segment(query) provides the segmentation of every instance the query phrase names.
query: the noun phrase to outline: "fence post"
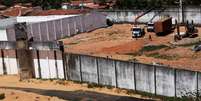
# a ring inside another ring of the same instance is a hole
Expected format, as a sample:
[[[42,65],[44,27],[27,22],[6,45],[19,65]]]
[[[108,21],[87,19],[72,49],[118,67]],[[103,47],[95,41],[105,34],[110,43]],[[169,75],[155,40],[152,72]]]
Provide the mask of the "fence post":
[[[135,66],[136,68],[136,64],[135,60],[133,64],[133,68],[134,80],[134,86],[135,92],[137,90],[136,87],[136,71]]]
[[[19,73],[19,67],[20,69],[19,64],[18,58],[17,49],[15,49],[15,50],[16,58],[18,71]]]
[[[66,70],[66,60],[64,52],[62,50],[61,56],[62,54],[63,67],[64,75],[64,79],[67,80],[69,78],[66,78],[67,73]]]
[[[156,88],[157,90],[156,81],[156,67],[157,66],[153,65],[154,69],[154,94],[157,95]]]
[[[54,49],[54,57],[55,61],[56,73],[56,77],[59,78],[58,71],[58,70],[57,57],[56,51]]]
[[[96,63],[97,71],[97,77],[98,85],[100,83],[99,72],[99,66],[98,61],[98,57],[94,58],[96,59]]]
[[[3,74],[6,75],[7,75],[7,70],[5,69],[7,69],[5,64],[4,53],[3,49],[1,49],[2,59],[3,70]]]
[[[66,80],[70,80],[70,73],[69,69],[70,71],[69,66],[69,61],[68,63],[69,59],[69,54],[64,54],[65,62],[65,64],[66,68],[65,66],[66,70],[65,68],[66,74],[66,76],[64,76],[68,79]],[[68,55],[68,59],[67,57]]]
[[[83,81],[82,74],[82,68],[81,61],[81,57],[82,56],[78,55],[80,67],[80,81],[82,82]]]
[[[199,95],[199,80],[198,82],[199,76],[199,72],[196,72],[196,84],[197,82],[196,87],[196,101],[199,101],[199,97],[198,99]]]
[[[115,62],[115,76],[116,88],[118,87],[118,83],[117,72],[117,67],[116,60],[112,60]]]
[[[176,75],[177,77],[176,73],[177,71],[178,70],[174,69],[174,79],[175,91],[175,99],[177,96],[176,92],[177,94],[176,89],[176,85],[177,87],[176,82]]]
[[[37,59],[38,63],[38,68],[39,78],[41,79],[42,78],[41,73],[41,68],[40,61],[39,50],[36,50]]]

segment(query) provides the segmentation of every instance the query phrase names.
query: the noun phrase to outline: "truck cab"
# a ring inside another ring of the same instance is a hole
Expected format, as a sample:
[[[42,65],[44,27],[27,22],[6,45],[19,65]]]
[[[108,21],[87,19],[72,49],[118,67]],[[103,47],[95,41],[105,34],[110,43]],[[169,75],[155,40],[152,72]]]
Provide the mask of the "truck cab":
[[[147,24],[147,32],[154,32],[154,23],[150,22],[148,23]]]
[[[136,27],[131,28],[132,34],[132,38],[138,38],[144,36],[145,34],[144,28],[138,27],[134,26]]]

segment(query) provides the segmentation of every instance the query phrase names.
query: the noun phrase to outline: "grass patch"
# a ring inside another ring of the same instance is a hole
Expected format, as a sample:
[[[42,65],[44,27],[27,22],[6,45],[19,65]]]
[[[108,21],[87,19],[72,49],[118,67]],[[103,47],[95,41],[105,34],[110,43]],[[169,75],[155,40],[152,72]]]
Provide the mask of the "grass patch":
[[[143,54],[140,52],[135,52],[133,53],[126,53],[126,55],[130,55],[136,57],[134,56],[139,56]]]
[[[171,48],[171,47],[164,45],[148,45],[150,46],[145,46],[137,52],[130,53],[126,53],[126,55],[129,55],[134,56],[134,57],[143,55],[144,52],[148,52],[158,50],[165,48],[167,49],[167,50]]]
[[[150,54],[145,55],[148,57],[152,57],[160,59],[171,60],[176,60],[180,57],[177,55],[171,55],[173,56],[158,54],[160,53],[154,53]]]
[[[178,45],[176,46],[187,47],[192,47],[192,46],[201,44],[201,41],[199,41],[197,42],[191,43]]]
[[[150,46],[145,46],[139,51],[146,52],[158,50],[165,48],[170,48],[168,46],[164,45],[148,45]]]
[[[115,87],[108,85],[102,85],[94,83],[88,83],[88,86],[86,87],[91,88],[102,88],[106,87],[107,89],[111,89]]]
[[[0,100],[3,100],[5,98],[5,94],[4,93],[0,93]]]
[[[80,41],[74,41],[76,42],[72,42],[67,45],[75,45],[80,43]]]

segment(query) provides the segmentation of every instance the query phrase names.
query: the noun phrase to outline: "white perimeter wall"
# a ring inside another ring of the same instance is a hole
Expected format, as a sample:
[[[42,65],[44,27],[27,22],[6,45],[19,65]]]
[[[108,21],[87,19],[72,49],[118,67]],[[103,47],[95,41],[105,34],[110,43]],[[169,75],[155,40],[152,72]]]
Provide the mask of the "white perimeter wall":
[[[7,32],[6,29],[0,29],[0,41],[7,41],[8,40],[7,36]]]

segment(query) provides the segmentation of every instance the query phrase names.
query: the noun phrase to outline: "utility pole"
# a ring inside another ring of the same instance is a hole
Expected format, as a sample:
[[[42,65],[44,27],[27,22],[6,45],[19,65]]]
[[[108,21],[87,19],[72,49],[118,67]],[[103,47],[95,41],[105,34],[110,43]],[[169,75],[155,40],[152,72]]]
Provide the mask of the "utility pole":
[[[179,16],[178,17],[179,23],[183,23],[183,19],[184,21],[183,16],[183,0],[180,0],[179,3]]]
[[[82,0],[81,6],[81,10],[83,10],[84,6],[83,8],[84,4],[84,0]]]

